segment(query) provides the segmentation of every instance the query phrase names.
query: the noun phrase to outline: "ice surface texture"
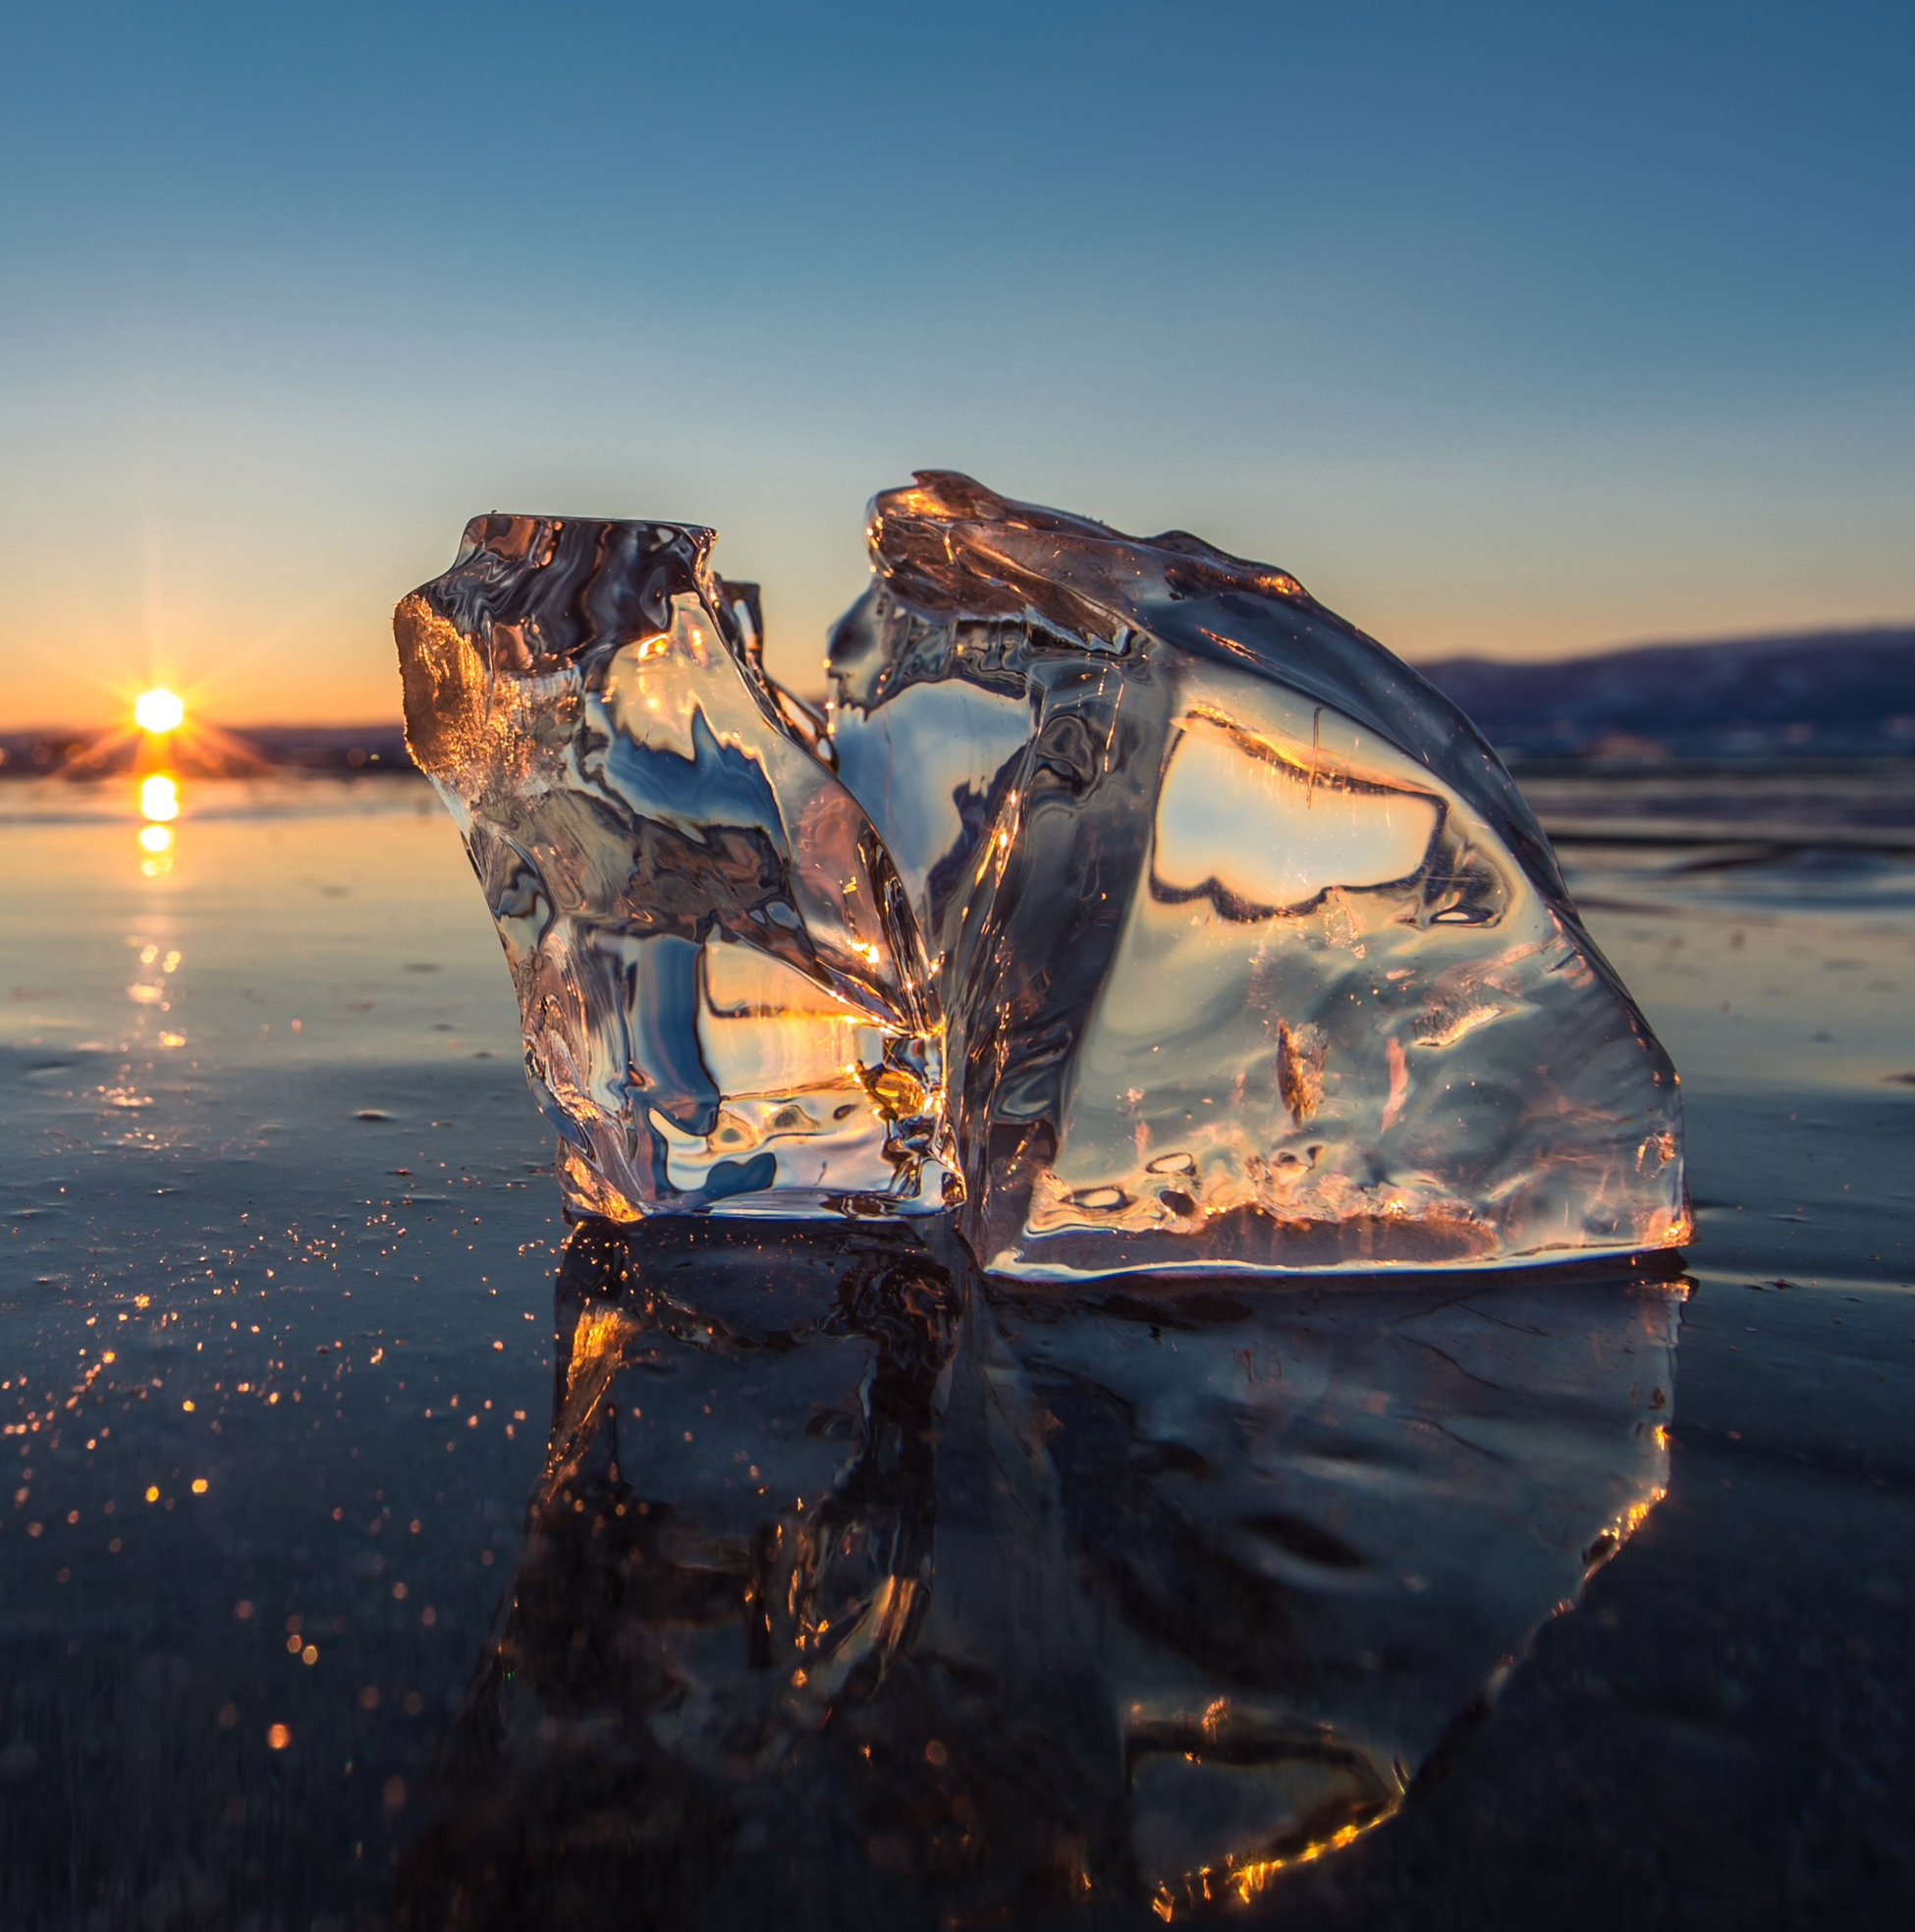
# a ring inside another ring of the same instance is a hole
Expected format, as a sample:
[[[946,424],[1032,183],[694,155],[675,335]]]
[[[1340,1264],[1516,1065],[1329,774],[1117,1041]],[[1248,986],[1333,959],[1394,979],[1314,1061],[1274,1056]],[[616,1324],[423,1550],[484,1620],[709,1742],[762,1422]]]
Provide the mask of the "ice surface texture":
[[[754,599],[712,576],[708,530],[531,518],[479,519],[454,570],[405,600],[398,619],[412,748],[458,815],[514,965],[534,1088],[560,1128],[574,1206],[623,1219],[663,1207],[790,1213],[953,1208],[986,1268],[1034,1280],[1149,1272],[1455,1266],[1639,1251],[1687,1239],[1677,1081],[1665,1053],[1579,922],[1546,840],[1498,758],[1450,701],[1286,576],[1177,533],[1141,540],[933,471],[872,505],[873,585],[833,634],[828,731],[764,678]]]

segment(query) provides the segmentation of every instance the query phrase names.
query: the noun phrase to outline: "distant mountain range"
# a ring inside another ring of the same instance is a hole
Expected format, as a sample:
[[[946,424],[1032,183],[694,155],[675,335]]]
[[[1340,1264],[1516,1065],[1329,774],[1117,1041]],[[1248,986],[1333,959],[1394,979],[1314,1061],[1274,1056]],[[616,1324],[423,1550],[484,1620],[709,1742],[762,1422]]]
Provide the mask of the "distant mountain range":
[[[1706,642],[1646,645],[1550,663],[1510,663],[1464,657],[1418,664],[1415,668],[1460,706],[1506,758],[1915,755],[1915,628],[1877,628]]]
[[[1645,645],[1543,664],[1459,657],[1416,665],[1417,671],[1457,702],[1505,756],[1517,762],[1915,755],[1915,627],[1867,629],[1705,642]],[[265,727],[240,734],[182,735],[173,753],[182,770],[236,773],[271,768],[411,772],[402,730],[394,723],[353,727]],[[60,732],[0,733],[0,776],[65,773],[81,777],[130,769],[137,745],[125,733],[109,739]]]
[[[262,727],[235,732],[199,727],[181,732],[166,750],[167,763],[186,776],[251,776],[278,769],[414,773],[399,723],[355,726]],[[60,775],[81,780],[133,770],[142,754],[142,740],[129,729],[94,734],[55,731],[0,733],[0,777]]]

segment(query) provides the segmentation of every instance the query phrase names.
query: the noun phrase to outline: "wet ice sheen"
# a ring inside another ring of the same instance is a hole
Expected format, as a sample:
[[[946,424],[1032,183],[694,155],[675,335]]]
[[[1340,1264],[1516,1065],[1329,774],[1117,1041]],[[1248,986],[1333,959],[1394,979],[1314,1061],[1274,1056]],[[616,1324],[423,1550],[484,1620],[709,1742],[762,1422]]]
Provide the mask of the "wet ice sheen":
[[[1674,1070],[1577,916],[1545,837],[1498,759],[1450,702],[1284,575],[1176,533],[1141,540],[933,472],[872,505],[873,584],[832,635],[827,722],[765,677],[755,596],[711,572],[709,530],[522,516],[475,520],[455,567],[399,607],[410,740],[460,822],[512,963],[534,1090],[558,1127],[570,1204],[621,1220],[662,1210],[863,1214],[951,1210],[988,1269],[1032,1280],[1148,1272],[1457,1266],[1675,1246],[1689,1235]]]

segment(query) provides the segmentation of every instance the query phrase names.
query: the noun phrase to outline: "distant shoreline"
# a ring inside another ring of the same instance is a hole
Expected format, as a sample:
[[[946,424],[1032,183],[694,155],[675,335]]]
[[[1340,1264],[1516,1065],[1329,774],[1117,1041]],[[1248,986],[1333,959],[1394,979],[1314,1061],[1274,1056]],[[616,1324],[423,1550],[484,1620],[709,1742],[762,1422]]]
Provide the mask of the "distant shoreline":
[[[1458,705],[1504,757],[1515,766],[1749,763],[1753,761],[1915,757],[1915,626],[1881,626],[1701,642],[1636,645],[1546,662],[1452,657],[1409,666]],[[169,755],[183,773],[215,777],[261,770],[411,774],[402,726],[391,722],[326,726],[267,726],[180,736]],[[0,777],[104,777],[135,768],[142,741],[126,729],[95,733],[51,729],[0,733]]]

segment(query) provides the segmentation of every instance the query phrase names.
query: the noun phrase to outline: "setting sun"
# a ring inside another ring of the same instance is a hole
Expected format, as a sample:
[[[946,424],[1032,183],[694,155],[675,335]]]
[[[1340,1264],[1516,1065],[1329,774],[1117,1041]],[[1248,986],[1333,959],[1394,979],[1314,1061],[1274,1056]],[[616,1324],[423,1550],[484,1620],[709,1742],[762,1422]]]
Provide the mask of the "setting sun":
[[[142,731],[155,736],[167,735],[179,729],[185,720],[186,708],[180,696],[167,689],[156,689],[145,691],[137,699],[135,706],[135,719]]]

